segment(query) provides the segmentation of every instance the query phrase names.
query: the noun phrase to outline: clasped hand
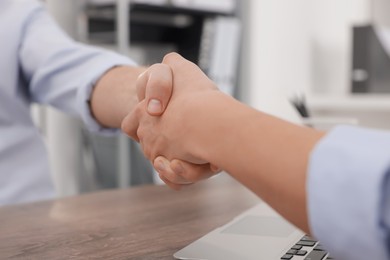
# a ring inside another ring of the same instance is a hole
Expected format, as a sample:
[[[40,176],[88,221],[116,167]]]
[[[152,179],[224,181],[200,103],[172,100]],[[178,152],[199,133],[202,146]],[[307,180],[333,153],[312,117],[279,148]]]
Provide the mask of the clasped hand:
[[[201,113],[197,113],[197,108],[211,96],[219,91],[213,82],[194,64],[177,54],[173,53],[166,56],[161,64],[155,64],[139,77],[137,83],[137,92],[139,103],[136,107],[122,122],[122,131],[140,143],[145,156],[151,161],[154,167],[158,172],[161,179],[170,187],[177,190],[200,180],[210,177],[220,171],[217,167],[211,165],[204,156],[202,152],[202,147],[198,147],[197,137],[204,127]],[[162,106],[160,101],[149,97],[148,92],[159,92],[162,99],[169,101],[162,115],[154,113],[154,106]]]

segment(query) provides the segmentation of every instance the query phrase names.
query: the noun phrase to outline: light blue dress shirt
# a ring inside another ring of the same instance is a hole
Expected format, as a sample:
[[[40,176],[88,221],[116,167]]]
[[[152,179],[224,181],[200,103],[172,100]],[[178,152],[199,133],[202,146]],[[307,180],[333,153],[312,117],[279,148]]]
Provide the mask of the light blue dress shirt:
[[[89,128],[96,131],[103,131],[91,116],[87,103],[94,84],[106,71],[117,65],[135,65],[129,59],[113,53],[75,43],[61,31],[49,16],[41,3],[35,0],[0,0],[0,205],[11,203],[31,201],[49,198],[54,195],[54,189],[50,178],[46,150],[41,135],[34,125],[30,115],[30,104],[34,102],[53,106],[72,115],[78,115],[82,117]]]
[[[348,126],[340,126],[331,131],[315,148],[311,156],[307,186],[308,190],[308,202],[310,225],[313,233],[333,255],[335,259],[346,260],[382,260],[389,259],[390,241],[390,133]]]

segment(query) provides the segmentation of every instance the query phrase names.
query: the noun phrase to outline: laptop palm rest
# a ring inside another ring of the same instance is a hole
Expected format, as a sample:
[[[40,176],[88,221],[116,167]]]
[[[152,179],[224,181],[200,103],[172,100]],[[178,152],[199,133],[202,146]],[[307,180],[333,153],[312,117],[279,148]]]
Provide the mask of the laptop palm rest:
[[[278,259],[299,239],[303,236],[303,233],[282,218],[264,202],[243,213],[227,224],[212,231],[186,247],[174,254],[174,257],[178,259],[209,260],[235,260],[239,259],[245,260]]]

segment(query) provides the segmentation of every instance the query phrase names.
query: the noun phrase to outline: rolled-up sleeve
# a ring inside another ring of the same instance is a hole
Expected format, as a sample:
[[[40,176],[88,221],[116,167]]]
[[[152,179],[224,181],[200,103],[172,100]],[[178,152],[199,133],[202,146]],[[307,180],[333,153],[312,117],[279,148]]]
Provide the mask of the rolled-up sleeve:
[[[53,106],[71,115],[81,116],[89,129],[93,131],[109,132],[116,131],[113,129],[105,129],[98,124],[94,119],[89,108],[89,99],[95,84],[105,72],[116,66],[135,66],[134,62],[127,58],[112,52],[80,44],[69,38],[56,24],[48,14],[43,6],[34,1],[30,1],[35,3],[36,7],[31,10],[30,15],[26,17],[24,29],[20,44],[19,61],[23,75],[27,82],[29,87],[28,91],[32,101]]]
[[[319,239],[336,259],[350,260],[369,259],[381,260],[389,259],[390,189],[389,175],[390,167],[390,133],[348,126],[340,126],[329,132],[316,146],[311,155],[308,172],[308,179],[307,183],[309,218],[311,230],[314,236]]]

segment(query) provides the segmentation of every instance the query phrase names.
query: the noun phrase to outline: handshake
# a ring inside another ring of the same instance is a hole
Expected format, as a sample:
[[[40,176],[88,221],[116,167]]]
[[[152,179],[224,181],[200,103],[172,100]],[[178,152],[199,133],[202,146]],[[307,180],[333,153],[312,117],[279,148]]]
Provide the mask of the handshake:
[[[144,154],[153,164],[163,181],[174,190],[214,175],[222,169],[266,201],[280,213],[303,230],[309,233],[306,202],[306,175],[309,159],[313,149],[326,133],[317,130],[293,124],[249,107],[220,92],[212,81],[195,65],[176,54],[169,54],[164,58],[163,62],[152,66],[137,79],[138,104],[122,121],[122,130],[141,144]]]
[[[158,172],[161,179],[170,187],[177,190],[182,187],[212,176],[220,171],[219,167],[210,160],[208,147],[213,144],[213,138],[215,134],[220,135],[223,130],[213,133],[209,131],[209,124],[214,122],[219,115],[212,113],[213,107],[218,105],[219,99],[230,98],[219,91],[215,84],[194,64],[177,54],[173,53],[166,56],[161,64],[156,64],[150,67],[147,71],[140,75],[137,81],[137,94],[139,103],[136,107],[122,122],[122,131],[141,144],[145,157],[151,161],[154,167]],[[158,99],[153,97],[147,98],[151,92],[158,94]]]

